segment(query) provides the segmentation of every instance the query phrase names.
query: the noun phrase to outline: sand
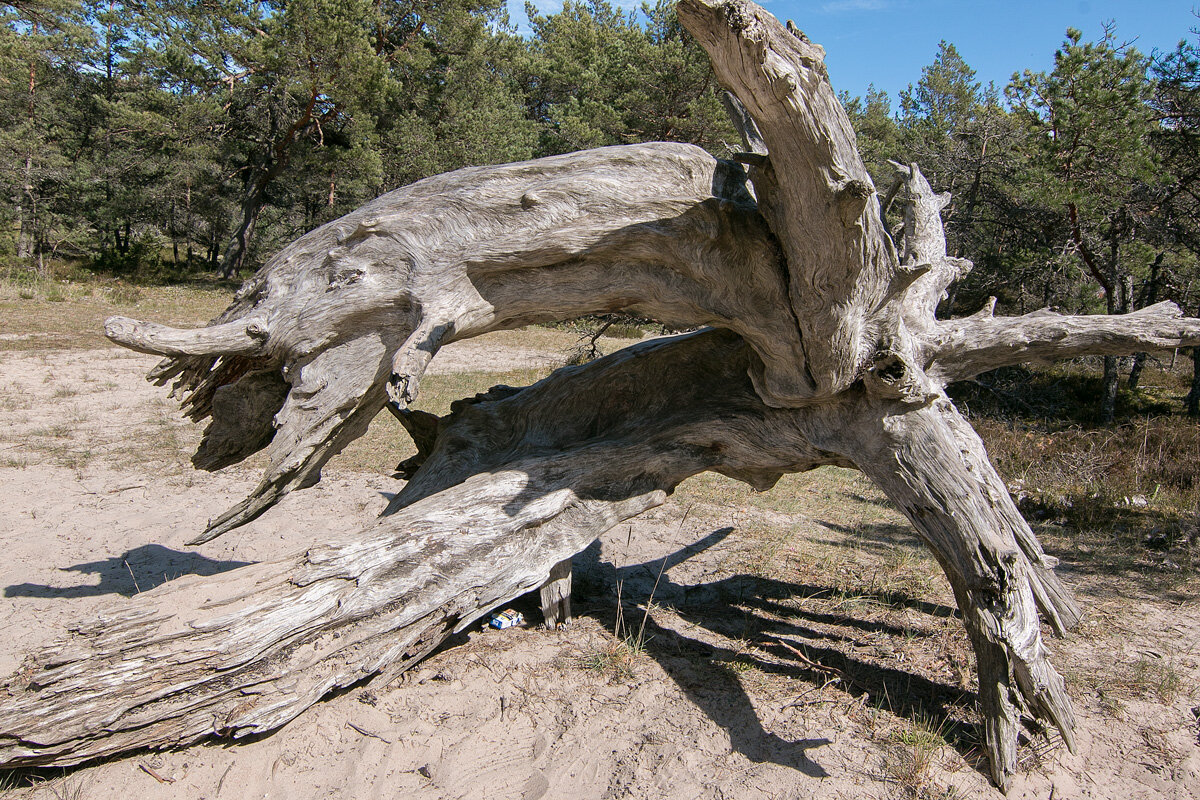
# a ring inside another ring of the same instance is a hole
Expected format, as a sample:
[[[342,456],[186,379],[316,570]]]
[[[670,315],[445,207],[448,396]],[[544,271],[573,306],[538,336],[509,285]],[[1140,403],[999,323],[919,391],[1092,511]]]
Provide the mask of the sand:
[[[143,752],[80,768],[0,784],[5,798],[512,798],[784,798],[999,797],[967,745],[916,747],[909,733],[923,723],[903,692],[959,698],[970,717],[969,671],[937,655],[963,646],[958,624],[934,602],[887,609],[851,603],[845,613],[797,575],[817,576],[810,554],[835,551],[846,538],[803,505],[786,516],[718,500],[688,506],[677,500],[613,531],[575,560],[577,621],[559,632],[543,631],[534,601],[518,602],[531,625],[502,631],[473,629],[391,684],[368,682],[320,703],[277,733],[244,744],[208,743],[170,752]],[[258,478],[250,469],[197,474],[186,460],[199,434],[143,376],[155,359],[114,349],[0,354],[0,629],[0,676],[14,671],[26,653],[53,640],[71,622],[184,574],[210,575],[292,551],[328,534],[349,533],[366,525],[401,485],[387,475],[342,471],[334,461],[321,485],[292,495],[256,522],[197,549],[183,545],[213,516],[245,495]],[[1079,719],[1079,754],[1049,743],[1028,747],[1010,798],[1200,798],[1200,731],[1191,707],[1200,705],[1200,610],[1190,596],[1129,597],[1063,564],[1090,616],[1082,631],[1052,646],[1073,688]],[[870,691],[841,686],[773,644],[787,635],[817,661],[858,675]],[[782,572],[747,573],[745,563],[762,551],[763,531],[783,521],[793,533],[772,554]],[[870,570],[890,559],[887,541],[829,561],[831,569]],[[1105,691],[1105,677],[1134,671],[1175,677],[1178,685]],[[628,629],[642,633],[642,647],[621,648],[611,636],[620,585]],[[548,353],[488,350],[498,369],[541,363]],[[437,370],[465,369],[480,353],[463,349],[438,357]],[[916,752],[927,760],[906,772]]]

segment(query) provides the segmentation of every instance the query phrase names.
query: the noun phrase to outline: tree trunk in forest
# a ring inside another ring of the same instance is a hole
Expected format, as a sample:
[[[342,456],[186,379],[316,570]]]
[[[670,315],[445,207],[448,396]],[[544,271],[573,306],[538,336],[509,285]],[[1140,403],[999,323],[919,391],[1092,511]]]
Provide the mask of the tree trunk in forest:
[[[241,208],[241,219],[225,250],[221,266],[221,277],[229,279],[236,277],[245,265],[254,231],[261,211],[266,202],[267,188],[282,172],[289,162],[291,149],[297,138],[314,124],[314,110],[321,94],[314,84],[307,102],[297,118],[281,132],[273,130],[275,137],[267,143],[266,151],[255,156],[249,166]]]
[[[1110,244],[1108,285],[1113,289],[1106,292],[1107,314],[1126,314],[1130,311],[1132,288],[1132,277],[1120,274],[1118,267],[1119,261],[1119,245],[1116,233],[1113,233]],[[1102,423],[1108,425],[1114,423],[1119,384],[1119,372],[1122,359],[1112,355],[1104,357],[1101,398],[1100,417]]]
[[[32,242],[35,236],[36,224],[35,212],[36,204],[33,191],[34,137],[36,114],[37,62],[31,57],[28,67],[28,85],[26,115],[28,142],[25,150],[22,189],[18,197],[15,211],[18,225],[17,238],[17,260],[24,260],[31,257],[33,250]],[[36,20],[31,23],[31,36],[36,37],[39,32],[39,26]]]
[[[173,197],[170,204],[169,222],[168,229],[172,247],[172,265],[177,266],[179,262],[179,242],[176,224],[176,202]]]
[[[1200,324],[1166,302],[1124,315],[1075,317],[1047,311],[996,318],[991,305],[967,319],[937,320],[938,301],[971,264],[948,256],[940,213],[950,198],[934,194],[916,164],[896,164],[895,194],[905,204],[902,231],[893,240],[816,46],[748,0],[682,0],[678,14],[735,97],[750,172],[684,144],[629,145],[436,176],[393,192],[302,237],[266,264],[208,328],[184,330],[117,317],[105,324],[110,339],[166,358],[150,376],[173,387],[193,420],[211,419],[193,463],[214,470],[267,448],[263,481],[247,499],[212,522],[197,542],[225,533],[270,509],[287,492],[316,483],[325,461],[362,433],[386,404],[412,435],[419,453],[403,465],[411,477],[375,524],[360,534],[208,578],[186,578],[138,595],[29,660],[10,680],[0,710],[0,766],[72,764],[138,747],[169,747],[214,735],[234,738],[272,731],[330,692],[380,673],[391,678],[487,612],[549,582],[548,603],[562,605],[570,558],[612,525],[659,503],[686,477],[711,469],[766,491],[784,474],[831,464],[860,469],[884,490],[931,548],[951,584],[978,661],[980,707],[993,780],[1004,788],[1013,774],[1022,722],[1057,730],[1073,748],[1072,705],[1043,645],[1039,613],[1060,636],[1080,619],[1079,610],[989,462],[981,441],[944,393],[945,384],[1009,364],[1200,345]],[[499,329],[619,310],[705,331],[636,345],[520,390],[504,386],[456,404],[444,419],[410,409],[429,361],[443,344]],[[176,615],[165,610],[201,587],[206,602]]]
[[[1120,359],[1115,356],[1104,356],[1103,361],[1100,413],[1100,422],[1106,425],[1111,425],[1115,419],[1115,411],[1119,385],[1119,369]]]
[[[1185,400],[1186,412],[1188,416],[1195,418],[1200,417],[1200,347],[1194,347],[1190,349],[1193,368],[1193,376],[1189,392]]]
[[[1160,251],[1151,265],[1151,272],[1146,284],[1136,303],[1137,307],[1142,307],[1157,304],[1160,287],[1161,273],[1162,264],[1165,257],[1165,251]],[[1140,352],[1133,355],[1133,361],[1128,378],[1127,387],[1134,392],[1138,387],[1144,366],[1149,354],[1144,352]]]
[[[220,277],[227,279],[235,278],[244,267],[258,219],[265,201],[265,187],[271,176],[269,170],[261,179],[256,175],[248,179],[246,191],[242,201],[240,220],[231,237],[221,258]]]

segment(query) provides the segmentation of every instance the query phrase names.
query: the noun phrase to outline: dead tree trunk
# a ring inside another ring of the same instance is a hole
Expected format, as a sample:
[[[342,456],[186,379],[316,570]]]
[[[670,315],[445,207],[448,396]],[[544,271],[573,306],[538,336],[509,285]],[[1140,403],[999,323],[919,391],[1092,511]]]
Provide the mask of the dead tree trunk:
[[[1015,769],[1017,734],[1023,718],[1057,730],[1073,745],[1071,702],[1042,642],[1038,612],[1062,635],[1081,615],[990,463],[980,440],[944,394],[945,383],[1008,364],[1093,354],[1122,354],[1200,344],[1200,322],[1163,303],[1124,316],[1074,317],[1042,312],[1006,319],[987,309],[968,319],[937,321],[937,302],[971,264],[947,256],[940,212],[949,198],[935,195],[916,165],[898,165],[894,194],[907,204],[902,236],[892,241],[844,113],[826,79],[821,49],[747,0],[682,0],[679,17],[711,56],[748,142],[751,190],[741,168],[682,145],[636,145],[452,173],[407,186],[299,239],[243,287],[230,309],[207,328],[187,332],[115,317],[106,327],[115,342],[168,357],[151,377],[174,385],[193,419],[212,418],[194,462],[215,470],[267,446],[270,465],[256,493],[210,525],[201,542],[261,514],[286,492],[318,481],[322,464],[355,437],[387,402],[412,434],[420,454],[403,465],[411,478],[375,525],[355,537],[202,580],[206,603],[183,615],[164,612],[178,593],[194,594],[201,579],[186,579],[140,595],[28,660],[0,702],[0,766],[70,764],[136,747],[169,747],[210,735],[237,737],[272,730],[337,687],[405,668],[490,609],[562,575],[562,564],[610,526],[659,502],[685,477],[711,469],[767,490],[784,474],[833,463],[863,469],[905,513],[947,573],[975,650],[991,775],[1003,787]],[[491,330],[620,309],[670,322],[718,329],[633,347],[519,390],[500,387],[438,419],[408,409],[426,365],[442,344]]]

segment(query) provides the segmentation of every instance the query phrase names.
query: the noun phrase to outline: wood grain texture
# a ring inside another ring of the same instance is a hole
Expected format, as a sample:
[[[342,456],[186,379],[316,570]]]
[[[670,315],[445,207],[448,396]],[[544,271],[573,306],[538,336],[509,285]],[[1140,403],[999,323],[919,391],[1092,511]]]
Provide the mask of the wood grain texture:
[[[1066,315],[1047,309],[1016,317],[993,317],[986,311],[980,315],[937,323],[930,331],[923,348],[929,361],[927,371],[939,383],[968,379],[990,370],[1022,363],[1045,363],[1086,355],[1128,355],[1138,352],[1169,350],[1180,347],[1200,345],[1200,319],[1185,317],[1177,305],[1167,301],[1124,315]]]
[[[572,561],[568,557],[551,568],[547,581],[540,588],[539,592],[545,627],[552,630],[571,623]]]
[[[176,379],[176,391],[195,420],[213,416],[213,432],[236,433],[240,425],[257,431],[273,418],[275,436],[268,446],[269,466],[253,496],[210,523],[199,543],[255,518],[290,490],[315,482],[324,463],[360,433],[389,397],[400,407],[415,399],[423,371],[442,344],[499,329],[622,310],[681,327],[716,325],[736,331],[760,351],[754,378],[762,397],[773,405],[789,405],[809,394],[799,333],[788,306],[777,246],[747,190],[743,168],[688,145],[662,143],[605,148],[510,165],[470,168],[430,178],[390,193],[300,238],[271,260],[243,286],[231,308],[208,327],[187,332],[116,317],[106,331],[113,340],[138,350],[180,357],[162,364],[151,376],[160,382]],[[274,369],[292,388],[281,404],[257,403],[254,416],[226,416],[212,401],[218,388],[243,379],[247,357],[255,358],[254,370]],[[197,466],[228,462],[201,458]]]
[[[760,208],[786,254],[790,302],[803,335],[807,371],[813,378],[813,397],[831,397],[859,379],[871,360],[880,331],[894,326],[894,312],[883,308],[892,293],[898,265],[894,247],[883,226],[873,184],[860,158],[850,121],[827,78],[823,48],[792,32],[760,6],[748,2],[716,0],[681,0],[677,7],[681,22],[708,53],[719,81],[736,96],[752,118],[769,152],[770,185],[763,187],[755,180]]]
[[[879,204],[815,44],[747,0],[681,0],[679,17],[711,56],[748,150],[749,173],[686,145],[636,145],[448,173],[391,193],[299,239],[267,264],[209,327],[187,332],[120,318],[108,323],[114,342],[169,356],[150,376],[169,383],[193,420],[211,419],[196,465],[219,469],[266,445],[270,465],[254,495],[210,524],[206,539],[265,512],[285,492],[316,482],[325,461],[361,433],[387,401],[419,447],[403,467],[410,479],[376,524],[359,535],[209,578],[180,580],[139,595],[28,660],[0,697],[0,766],[70,764],[136,747],[167,747],[210,735],[238,737],[276,728],[330,691],[374,674],[395,675],[459,629],[518,594],[549,584],[554,614],[565,611],[561,566],[608,527],[659,502],[687,476],[712,469],[766,491],[784,474],[832,464],[861,468],[904,512],[947,573],[975,651],[991,776],[1004,787],[1014,772],[1018,730],[1030,720],[1074,742],[1071,704],[1042,640],[1038,613],[1062,636],[1082,614],[1009,496],[978,437],[944,393],[946,383],[1006,364],[1200,344],[1200,322],[1163,303],[1122,317],[1073,317],[1049,313],[939,321],[937,302],[970,263],[947,257],[940,213],[945,204],[915,164],[895,165],[904,222],[894,241],[882,224]],[[457,405],[441,420],[408,409],[426,366],[441,344],[501,328],[618,309],[712,330],[641,344],[521,389],[502,387]],[[166,614],[167,601],[202,586],[208,602],[185,614]]]

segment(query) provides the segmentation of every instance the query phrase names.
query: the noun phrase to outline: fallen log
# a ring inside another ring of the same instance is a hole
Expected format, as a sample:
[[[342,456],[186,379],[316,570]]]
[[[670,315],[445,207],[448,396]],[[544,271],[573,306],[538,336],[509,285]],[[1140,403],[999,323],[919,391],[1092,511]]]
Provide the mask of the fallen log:
[[[30,660],[8,683],[0,707],[0,766],[72,764],[135,747],[170,747],[210,735],[242,737],[280,726],[330,691],[379,673],[394,674],[491,609],[562,574],[559,566],[610,526],[661,501],[683,478],[712,469],[766,491],[784,474],[832,464],[859,468],[884,490],[930,547],[949,579],[977,656],[980,700],[993,779],[1003,788],[1016,768],[1017,735],[1023,720],[1056,730],[1073,747],[1071,702],[1042,642],[1039,615],[1061,636],[1081,614],[992,467],[981,442],[944,393],[946,383],[1008,362],[1200,345],[1200,324],[1165,303],[1126,317],[994,316],[938,321],[937,300],[971,265],[947,256],[938,197],[915,165],[897,165],[896,195],[905,206],[904,230],[893,240],[816,46],[747,0],[682,0],[679,18],[710,54],[747,142],[749,171],[679,145],[643,145],[453,173],[413,184],[303,238],[270,261],[209,328],[187,333],[123,319],[109,321],[109,336],[125,345],[170,356],[151,377],[175,383],[194,419],[213,418],[196,460],[207,468],[232,463],[267,445],[271,464],[255,495],[210,525],[206,539],[259,515],[285,492],[319,480],[320,466],[366,426],[387,400],[419,446],[404,468],[411,478],[374,526],[353,537],[206,579],[186,579],[138,596]],[[563,369],[528,389],[495,389],[438,420],[409,408],[425,366],[441,344],[498,328],[619,307],[672,322],[717,326],[697,334],[642,344],[584,366]],[[166,614],[167,599],[203,586],[207,601],[187,614]]]

